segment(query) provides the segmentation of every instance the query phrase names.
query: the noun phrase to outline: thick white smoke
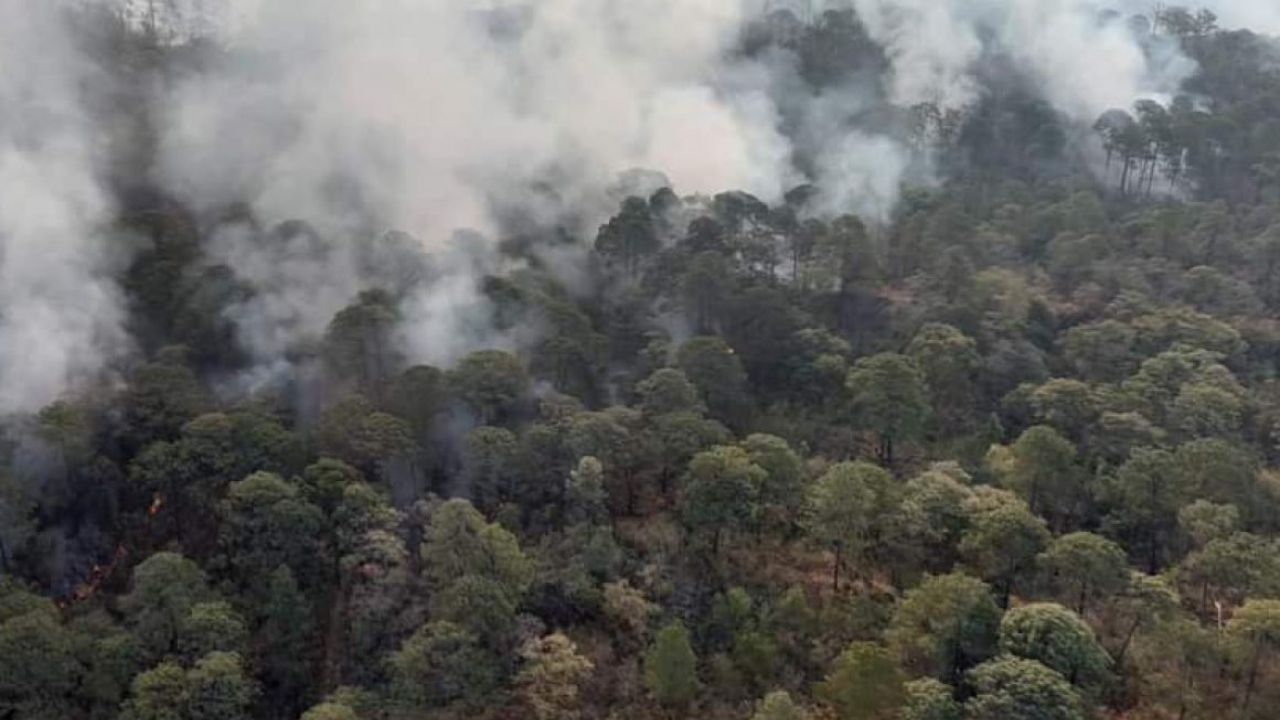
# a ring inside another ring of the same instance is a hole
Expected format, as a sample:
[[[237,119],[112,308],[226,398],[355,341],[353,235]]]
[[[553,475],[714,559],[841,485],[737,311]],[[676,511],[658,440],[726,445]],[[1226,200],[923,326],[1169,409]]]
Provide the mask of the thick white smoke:
[[[872,36],[885,46],[892,64],[892,99],[904,105],[933,101],[946,108],[960,108],[974,100],[980,87],[974,76],[975,66],[986,52],[1003,52],[1040,84],[1046,99],[1061,111],[1077,119],[1091,121],[1108,108],[1127,107],[1139,98],[1168,96],[1195,70],[1194,64],[1173,49],[1171,40],[1141,35],[1130,27],[1126,13],[1107,12],[1117,6],[1092,0],[852,0]]]
[[[89,76],[88,64],[69,38],[60,3],[0,0],[0,413],[32,411],[54,399],[70,385],[93,377],[127,348],[122,305],[117,286],[110,280],[111,258],[101,233],[110,205],[95,179],[94,129],[83,108],[78,85]]]
[[[744,23],[764,9],[761,0],[381,0],[228,0],[229,6],[202,14],[222,18],[220,35],[229,52],[219,66],[181,82],[162,113],[160,180],[199,210],[246,199],[264,224],[304,217],[335,242],[392,227],[408,231],[433,250],[444,248],[460,227],[495,234],[495,202],[517,206],[534,221],[551,220],[570,208],[588,229],[614,207],[606,190],[618,173],[638,167],[661,171],[682,194],[742,189],[772,201],[801,178],[793,167],[791,141],[780,132],[780,88],[788,88],[788,108],[795,108],[796,68],[774,55],[759,64],[732,55]],[[1168,95],[1194,67],[1166,41],[1140,34],[1101,0],[815,0],[815,7],[852,5],[891,61],[891,100],[902,107],[928,101],[947,109],[965,107],[981,92],[978,66],[995,52],[1012,59],[1061,111],[1082,122],[1143,97]],[[876,101],[855,88],[833,88],[820,95],[803,95],[800,133],[808,150],[819,149],[810,167],[821,190],[815,209],[827,215],[853,211],[878,220],[892,211],[902,182],[920,162],[900,139],[847,122],[859,107]],[[318,336],[331,316],[363,285],[350,255],[337,251],[326,261],[276,257],[271,250],[231,236],[220,255],[265,292],[255,303],[236,310],[243,334],[263,363],[278,360],[289,345]],[[469,350],[497,341],[483,332],[484,305],[473,284],[477,252],[444,253],[439,269],[446,277],[406,303],[406,348],[412,359],[447,364]],[[1214,0],[1220,7],[1246,8],[1244,0]]]
[[[762,86],[741,82],[749,73],[725,60],[745,18],[741,0],[657,0],[645,3],[557,0],[506,6],[438,0],[353,3],[337,0],[281,0],[265,3],[242,0],[230,8],[236,21],[222,39],[230,49],[226,64],[183,84],[164,114],[162,181],[198,208],[247,198],[266,224],[299,216],[317,224],[323,234],[366,233],[370,223],[405,230],[437,250],[461,227],[493,234],[495,198],[549,220],[568,207],[586,216],[588,227],[611,209],[605,191],[617,174],[635,166],[660,169],[682,193],[743,189],[773,201],[798,179],[790,167],[790,146],[778,131],[776,109]],[[448,361],[473,348],[473,322],[437,309],[480,303],[465,283],[446,282],[410,303],[409,351],[419,360]],[[252,337],[273,337],[270,355],[281,345],[277,329],[313,337],[356,289],[348,261],[304,270],[330,273],[328,278],[309,277],[312,291],[288,323],[264,332],[271,319],[242,323]],[[245,257],[254,249],[232,241],[236,261],[255,269],[274,265],[274,259]],[[544,178],[554,178],[553,199],[531,191]]]

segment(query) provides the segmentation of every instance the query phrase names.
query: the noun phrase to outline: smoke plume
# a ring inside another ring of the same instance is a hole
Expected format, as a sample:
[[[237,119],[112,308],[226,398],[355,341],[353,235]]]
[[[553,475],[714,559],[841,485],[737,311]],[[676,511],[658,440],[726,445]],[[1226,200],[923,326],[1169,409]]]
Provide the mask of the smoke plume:
[[[105,240],[103,225],[110,211],[108,199],[95,178],[95,131],[82,104],[79,85],[91,79],[91,67],[67,33],[62,3],[0,0],[0,413],[34,410],[54,399],[70,385],[92,378],[127,349],[123,306],[117,286],[111,279],[112,251]]]
[[[884,78],[853,77],[818,87],[805,76],[791,48],[742,53],[743,28],[780,4],[758,0],[381,0],[96,0],[115,3],[130,20],[169,44],[211,35],[220,49],[199,69],[169,78],[154,110],[159,145],[153,180],[205,218],[245,202],[257,225],[217,228],[203,248],[211,262],[227,263],[257,294],[229,311],[262,380],[288,369],[290,349],[318,339],[332,315],[361,290],[387,281],[371,270],[366,253],[394,229],[431,257],[427,279],[412,286],[401,305],[403,348],[410,360],[446,364],[479,347],[519,343],[492,333],[475,279],[508,263],[493,250],[498,237],[557,225],[584,239],[617,205],[617,177],[637,168],[661,173],[682,195],[741,189],[773,202],[799,182],[818,186],[809,211],[820,216],[854,212],[874,221],[888,217],[904,184],[930,181],[930,154],[903,128],[909,107],[930,102],[943,111],[969,108],[991,89],[983,67],[994,58],[1012,66],[1060,112],[1084,126],[1104,111],[1146,97],[1167,98],[1195,68],[1172,42],[1128,21],[1136,0],[814,0],[811,9],[852,8],[888,64]],[[118,355],[126,345],[107,244],[95,233],[109,206],[94,178],[94,136],[79,105],[77,86],[87,73],[60,23],[57,3],[0,0],[0,120],[0,303],[0,411],[34,407]],[[1243,0],[1212,0],[1223,22],[1275,29],[1280,12]],[[573,265],[563,251],[549,262]],[[306,229],[280,223],[305,218]]]

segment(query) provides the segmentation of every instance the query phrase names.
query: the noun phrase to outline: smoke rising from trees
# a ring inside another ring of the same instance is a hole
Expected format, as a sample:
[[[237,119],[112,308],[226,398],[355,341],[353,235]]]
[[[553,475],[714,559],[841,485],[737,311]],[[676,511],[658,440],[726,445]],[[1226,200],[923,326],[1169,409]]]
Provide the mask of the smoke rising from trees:
[[[744,52],[744,31],[765,16],[754,0],[474,2],[301,0],[150,3],[123,3],[130,22],[148,24],[167,43],[207,34],[220,47],[207,61],[165,80],[153,99],[158,152],[152,179],[204,218],[244,203],[263,229],[300,217],[312,226],[307,233],[272,244],[234,224],[214,232],[207,252],[258,292],[229,313],[262,378],[276,376],[291,348],[320,336],[330,318],[361,289],[386,282],[365,272],[355,241],[402,230],[435,255],[433,282],[420,284],[403,304],[403,344],[410,360],[448,364],[477,347],[511,342],[484,331],[485,303],[472,282],[478,270],[505,262],[485,256],[518,218],[521,229],[559,227],[585,237],[617,206],[617,176],[635,167],[658,171],[683,195],[739,188],[771,203],[803,181],[817,186],[807,211],[821,216],[853,211],[872,221],[888,218],[903,183],[928,184],[934,175],[931,151],[909,128],[910,111],[925,104],[943,114],[971,106],[1005,80],[991,63],[1013,66],[1059,112],[1086,127],[1102,111],[1145,97],[1166,98],[1195,68],[1173,42],[1132,24],[1127,11],[1087,0],[854,0],[851,5],[887,66],[816,85],[791,49]],[[5,1],[5,74],[0,89],[10,121],[0,128],[3,150],[7,210],[0,217],[6,315],[0,322],[4,387],[0,409],[30,409],[50,399],[72,379],[101,367],[126,347],[118,288],[106,276],[112,254],[96,227],[108,202],[95,180],[94,133],[83,120],[78,85],[89,70],[67,36],[58,4]],[[1224,20],[1268,21],[1252,2],[1219,3]],[[448,250],[487,237],[478,249]]]

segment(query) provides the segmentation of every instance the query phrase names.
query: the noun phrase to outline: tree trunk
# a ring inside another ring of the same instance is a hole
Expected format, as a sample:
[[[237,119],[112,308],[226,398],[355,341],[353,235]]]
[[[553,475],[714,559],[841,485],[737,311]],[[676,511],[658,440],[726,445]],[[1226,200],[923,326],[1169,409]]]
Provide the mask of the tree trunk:
[[[1115,656],[1114,664],[1119,667],[1122,663],[1134,637],[1137,631],[1141,627],[1142,617],[1139,613],[1127,632],[1123,641]]]
[[[1248,709],[1255,689],[1262,658],[1262,648],[1260,644],[1255,651],[1251,660],[1249,673],[1244,696],[1242,700],[1240,715],[1241,720],[1248,717]]]
[[[840,571],[841,557],[841,547],[839,543],[836,543],[834,550],[833,575],[833,592],[838,594],[839,590]]]

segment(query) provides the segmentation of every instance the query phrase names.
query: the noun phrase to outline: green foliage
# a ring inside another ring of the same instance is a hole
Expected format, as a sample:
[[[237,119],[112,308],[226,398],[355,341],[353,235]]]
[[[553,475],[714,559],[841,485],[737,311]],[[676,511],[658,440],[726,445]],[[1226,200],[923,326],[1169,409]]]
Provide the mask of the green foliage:
[[[741,362],[733,349],[723,340],[717,337],[696,337],[680,347],[677,357],[679,366],[687,378],[697,389],[711,416],[734,428],[743,427],[752,409],[746,386],[747,378]]]
[[[496,660],[481,647],[477,638],[459,626],[446,622],[432,622],[421,627],[389,658],[394,694],[397,699],[420,707],[439,707],[458,701],[479,702],[497,686],[500,670]]]
[[[159,665],[138,675],[132,683],[131,696],[122,708],[121,717],[125,720],[186,720],[190,690],[186,673],[180,666],[172,662],[164,662]]]
[[[975,495],[965,505],[970,515],[970,524],[961,541],[960,549],[968,564],[985,580],[993,584],[999,592],[1002,606],[1006,606],[1018,583],[1034,574],[1036,557],[1048,545],[1050,538],[1044,521],[1030,512],[1023,501],[1001,491],[991,491]]]
[[[868,560],[878,538],[882,522],[896,505],[897,490],[892,477],[888,472],[874,465],[859,462],[837,464],[824,473],[810,489],[808,526],[810,534],[815,540],[834,548],[836,553],[833,584],[838,586],[838,575],[843,555],[861,562]]]
[[[963,707],[954,697],[954,688],[933,678],[922,678],[905,683],[906,700],[902,712],[902,720],[960,720],[963,716]]]
[[[75,46],[77,133],[93,138],[103,195],[87,218],[121,264],[85,258],[121,313],[83,353],[110,347],[110,358],[75,357],[65,392],[41,410],[5,405],[0,450],[0,717],[9,720],[373,719],[731,717],[931,720],[1273,717],[1280,670],[1280,325],[1280,52],[1266,35],[1218,28],[1212,12],[1172,7],[1133,17],[1105,13],[1087,28],[1137,42],[1156,65],[1176,56],[1190,75],[1164,98],[1106,111],[1094,125],[1102,159],[1025,64],[987,57],[968,103],[885,104],[903,59],[862,4],[706,18],[729,43],[709,85],[734,95],[742,67],[769,66],[769,92],[786,91],[777,128],[805,185],[759,198],[734,188],[670,187],[660,168],[626,172],[604,187],[598,167],[537,150],[496,186],[483,167],[464,174],[494,216],[492,241],[461,232],[448,247],[398,231],[369,168],[397,171],[397,133],[375,132],[319,183],[332,217],[276,221],[254,183],[215,202],[168,182],[192,144],[171,142],[161,108],[208,74],[245,66],[238,43],[200,36],[215,23],[172,2],[131,2],[129,12],[99,3],[64,3],[48,25]],[[826,141],[807,106],[857,87],[869,104],[843,118],[841,131],[889,129],[907,183],[851,195],[827,182],[850,153]],[[552,15],[484,11],[452,30],[572,60],[574,34],[545,43]],[[597,45],[627,54],[656,45],[627,18],[595,25]],[[48,332],[6,350],[30,363],[64,327],[17,303],[0,311]],[[34,123],[19,134],[18,158],[65,122]],[[337,116],[321,102],[276,130]],[[616,208],[584,239],[603,198]],[[924,164],[937,175],[927,188],[909,186]],[[708,147],[720,147],[716,127],[694,124]],[[689,109],[662,95],[645,112]],[[259,179],[284,178],[267,152]],[[409,366],[409,352],[450,364]],[[506,346],[457,357],[489,339]]]
[[[398,360],[395,353],[394,334],[399,317],[394,298],[382,290],[371,290],[360,293],[355,302],[338,312],[329,323],[324,340],[324,355],[330,366],[342,378],[348,378],[356,382],[361,389],[375,395],[381,392],[383,384],[390,380]]]
[[[1037,562],[1049,575],[1049,581],[1060,599],[1074,607],[1077,613],[1083,614],[1088,607],[1120,593],[1128,586],[1130,573],[1126,557],[1122,549],[1112,541],[1089,532],[1075,532],[1055,538]]]
[[[688,633],[679,622],[667,625],[660,630],[645,656],[644,665],[644,681],[656,701],[666,707],[685,707],[693,701],[698,688],[696,665],[697,660],[689,641]]]
[[[131,591],[120,600],[130,626],[146,652],[153,658],[159,658],[176,649],[181,627],[193,607],[209,596],[204,573],[194,562],[175,553],[161,552],[149,557],[134,569]]]
[[[886,465],[893,464],[895,442],[908,443],[920,437],[930,411],[924,376],[912,360],[904,356],[886,353],[865,358],[858,361],[850,372],[846,383],[853,415],[861,426],[874,432],[879,436],[878,459]]]
[[[1086,497],[1082,471],[1076,464],[1076,447],[1049,427],[1035,426],[1025,431],[1010,449],[1011,460],[1004,478],[1005,483],[1026,501],[1032,512],[1053,518],[1056,525],[1062,526],[1081,515]]]
[[[465,358],[448,375],[449,386],[456,395],[469,405],[483,424],[498,424],[510,418],[529,391],[530,381],[520,360],[511,354],[496,350],[475,352]]]
[[[915,675],[928,675],[947,681],[957,681],[966,670],[994,654],[1001,614],[988,586],[980,581],[961,573],[928,578],[906,593],[894,614],[886,637],[901,660],[903,667]]]
[[[723,446],[697,454],[689,464],[682,494],[682,516],[692,531],[712,534],[712,553],[718,552],[722,533],[745,527],[754,515],[756,497],[768,477],[766,471],[754,464],[746,451],[736,447]]]
[[[180,622],[178,629],[177,646],[184,658],[190,663],[212,652],[239,652],[244,650],[247,638],[247,629],[244,622],[228,603],[220,601],[195,604]]]
[[[972,496],[972,491],[967,484],[968,476],[960,472],[963,482],[941,467],[937,466],[911,479],[903,486],[901,503],[889,520],[889,551],[901,570],[911,572],[922,570],[944,572],[954,565],[960,540],[969,523],[969,515],[965,511],[965,504]]]
[[[304,582],[316,580],[323,562],[323,548],[318,541],[324,521],[322,512],[306,500],[297,486],[271,473],[256,473],[230,485],[222,510],[224,520],[219,535],[219,545],[233,571],[247,588],[261,583],[277,566],[288,565]]]
[[[815,695],[834,709],[837,716],[843,720],[873,720],[895,716],[905,700],[904,676],[888,650],[870,643],[855,643],[838,657],[831,671],[815,689]]]
[[[698,388],[693,385],[682,371],[672,368],[661,368],[635,386],[640,400],[639,406],[646,414],[654,415],[681,412],[699,413],[705,410]]]
[[[191,720],[248,720],[250,705],[256,692],[255,684],[244,674],[239,655],[234,653],[214,652],[200,659],[187,674],[187,717]]]
[[[17,718],[43,720],[65,717],[73,712],[80,680],[85,671],[76,654],[76,639],[60,622],[52,608],[39,608],[15,615],[0,623],[0,713]]]
[[[974,694],[965,704],[965,717],[970,720],[1006,720],[1010,718],[1022,718],[1026,720],[1083,720],[1087,717],[1081,698],[1062,676],[1036,661],[1002,655],[969,671],[968,680]]]
[[[1001,621],[999,643],[1001,652],[1036,661],[1056,671],[1073,684],[1096,687],[1109,675],[1110,658],[1099,644],[1092,630],[1078,615],[1059,605],[1051,603],[1034,603],[1009,610]]]
[[[516,599],[526,589],[532,578],[532,569],[517,540],[510,532],[496,524],[488,523],[466,500],[455,499],[446,502],[432,512],[431,519],[420,553],[427,573],[440,588],[447,587],[465,577],[474,576],[492,581],[511,597]]]
[[[792,698],[786,691],[779,690],[768,693],[758,704],[750,720],[806,720],[808,715]]]

